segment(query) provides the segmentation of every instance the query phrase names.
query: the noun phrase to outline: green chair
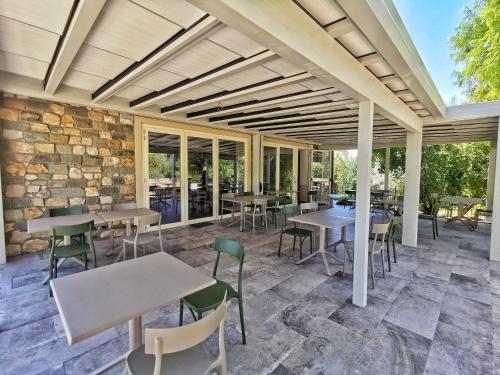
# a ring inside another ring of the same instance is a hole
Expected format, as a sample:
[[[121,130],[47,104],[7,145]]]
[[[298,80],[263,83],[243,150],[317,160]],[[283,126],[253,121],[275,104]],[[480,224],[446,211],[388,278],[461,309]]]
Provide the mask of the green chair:
[[[62,259],[77,257],[82,257],[85,265],[85,270],[88,270],[88,255],[91,254],[93,258],[94,268],[97,268],[97,262],[95,249],[92,237],[92,229],[94,224],[94,220],[80,224],[61,226],[51,226],[51,238],[49,268],[49,280],[57,277],[57,265],[59,260]],[[66,245],[61,245],[59,239],[65,236],[83,236],[85,242]],[[52,297],[52,290],[50,294]]]
[[[295,251],[296,238],[299,237],[299,241],[300,245],[299,256],[302,260],[302,251],[303,243],[309,236],[310,242],[310,251],[312,254],[313,248],[313,231],[311,230],[297,227],[296,223],[294,221],[294,227],[286,228],[287,222],[287,218],[291,216],[295,216],[299,214],[298,206],[290,206],[288,207],[284,207],[280,209],[282,217],[281,222],[281,230],[279,246],[278,252],[278,256],[280,256],[282,244],[282,239],[284,234],[290,235],[294,237],[293,246],[292,250]]]
[[[227,292],[227,300],[234,298],[238,299],[243,344],[246,345],[246,339],[243,310],[242,289],[242,275],[245,251],[242,245],[234,241],[221,238],[215,238],[214,249],[217,253],[217,257],[215,263],[212,275],[216,280],[216,284],[185,297],[180,300],[180,308],[179,325],[182,326],[183,322],[183,311],[185,304],[191,312],[195,321],[201,319],[204,312],[210,311],[216,309],[224,298],[224,296]],[[217,279],[216,275],[221,253],[225,253],[234,257],[239,260],[238,283],[237,291],[230,285],[223,281]]]
[[[68,216],[73,215],[79,215],[84,213],[84,209],[83,206],[73,206],[69,207],[49,208],[49,216],[52,217]],[[84,240],[83,236],[76,236],[73,238],[72,236],[72,239],[76,239],[80,242],[83,242]],[[62,241],[62,238],[58,238],[57,241]]]

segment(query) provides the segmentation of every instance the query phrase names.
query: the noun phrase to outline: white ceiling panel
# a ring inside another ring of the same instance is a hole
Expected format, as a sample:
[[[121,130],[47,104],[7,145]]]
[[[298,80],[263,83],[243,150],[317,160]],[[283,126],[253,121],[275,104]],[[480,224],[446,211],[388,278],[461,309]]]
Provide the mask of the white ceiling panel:
[[[185,79],[186,77],[160,69],[156,69],[140,79],[134,82],[136,85],[153,90],[154,91],[158,91],[168,87]]]
[[[117,96],[128,99],[129,100],[133,100],[143,96],[151,92],[151,90],[138,86],[135,85],[131,85],[120,91],[117,95]]]
[[[324,89],[329,87],[331,87],[318,79],[315,78],[310,80],[302,82],[300,84],[311,90],[316,91],[322,89]]]
[[[159,107],[159,108],[173,105],[186,101],[186,98],[178,96],[171,96],[163,99],[161,99],[154,103]]]
[[[0,3],[0,15],[56,33],[61,35],[63,31],[71,9],[74,0],[2,0]]]
[[[227,77],[211,84],[225,90],[232,90],[274,78],[279,77],[279,75],[266,68],[261,66],[243,71]]]
[[[271,61],[263,65],[267,68],[285,77],[291,76],[297,74],[304,72],[304,70],[290,63],[286,59],[280,58]]]
[[[109,0],[98,18],[85,42],[96,47],[137,61],[142,59],[149,53],[166,41],[177,32],[181,29],[179,26],[163,18],[128,0]]]
[[[300,0],[298,1],[320,24],[325,25],[345,17],[345,14],[336,2],[332,0]]]
[[[12,54],[3,52],[0,52],[0,70],[5,71],[16,74],[39,79],[42,80],[44,79],[49,63],[19,55]]]
[[[243,103],[248,102],[253,100],[255,99],[245,96],[241,97],[240,97],[232,99],[227,99],[222,101],[221,103],[223,107],[226,107],[231,105]],[[217,105],[213,103],[205,105],[197,107],[196,106],[196,111],[199,111],[217,107]],[[210,116],[212,117],[217,116],[217,113],[215,113]],[[246,112],[249,110],[243,110]]]
[[[369,65],[369,70],[373,72],[372,73],[378,77],[385,76],[389,75],[394,73],[390,67],[389,67],[385,61],[380,61]]]
[[[223,91],[218,87],[210,85],[206,85],[196,88],[183,92],[181,96],[187,99],[193,100],[217,93]]]
[[[88,45],[84,45],[75,58],[71,67],[82,72],[91,74],[110,79],[114,78],[117,75],[133,63],[134,61]]]
[[[94,91],[100,87],[108,80],[105,78],[90,74],[81,72],[73,69],[70,69],[66,74],[62,82],[62,84],[72,87],[78,88],[90,91]]]
[[[402,90],[407,88],[406,84],[401,80],[397,80],[393,81],[386,85],[393,91],[397,91]]]
[[[223,65],[240,57],[241,56],[206,39],[204,39],[199,42],[191,46],[191,48],[176,56],[171,59],[165,64],[161,68],[171,72],[191,78],[195,77],[201,74]]]
[[[291,84],[285,86],[259,92],[248,95],[251,97],[258,100],[262,100],[266,99],[295,93],[305,91],[305,87],[299,84]]]
[[[334,101],[344,100],[345,99],[349,99],[349,97],[343,93],[341,92],[337,93],[335,93],[326,95],[326,97]]]
[[[225,27],[220,30],[209,36],[208,39],[242,56],[247,57],[254,55],[265,50],[265,48],[247,37],[234,29],[229,27]]]
[[[184,0],[131,0],[135,3],[175,23],[183,28],[187,28],[190,26],[206,14],[206,13]]]
[[[354,31],[343,35],[336,39],[355,56],[357,57],[375,52],[374,48],[358,31]]]
[[[47,62],[50,62],[58,41],[59,35],[6,17],[0,16],[0,50]]]

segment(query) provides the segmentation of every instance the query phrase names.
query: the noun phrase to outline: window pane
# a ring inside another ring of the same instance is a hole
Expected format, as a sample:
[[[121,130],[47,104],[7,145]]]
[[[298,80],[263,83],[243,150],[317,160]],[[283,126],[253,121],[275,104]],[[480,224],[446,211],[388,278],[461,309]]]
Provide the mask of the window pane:
[[[276,191],[276,148],[272,147],[264,146],[263,175],[263,190],[265,194],[269,191]]]
[[[289,148],[280,147],[280,182],[279,191],[291,191],[296,190],[295,187],[296,178],[293,175],[293,150]]]
[[[220,139],[219,142],[219,188],[220,194],[232,192],[235,193],[239,193],[244,191],[245,169],[244,142],[225,140]]]
[[[188,137],[188,219],[195,219],[213,216],[213,166],[212,162],[213,150],[213,143],[211,139],[192,137]]]

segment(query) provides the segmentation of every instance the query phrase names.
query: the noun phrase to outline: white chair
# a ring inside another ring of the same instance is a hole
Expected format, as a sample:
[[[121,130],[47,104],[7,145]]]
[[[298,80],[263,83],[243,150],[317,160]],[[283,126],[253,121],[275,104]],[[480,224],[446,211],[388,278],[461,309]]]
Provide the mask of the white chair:
[[[206,317],[188,325],[178,327],[161,329],[154,329],[146,328],[145,333],[145,344],[127,355],[126,361],[129,372],[134,375],[144,375],[149,374],[156,375],[179,374],[208,374],[215,369],[219,369],[222,375],[226,375],[227,369],[224,335],[224,324],[227,313],[227,305],[225,297],[216,310]],[[202,344],[218,327],[219,356],[213,361]]]
[[[143,250],[143,255],[145,255],[146,249],[146,245],[155,241],[159,239],[161,252],[163,249],[161,231],[161,213],[156,213],[151,215],[135,217],[134,222],[137,228],[135,235],[128,236],[123,238],[123,247],[121,252],[118,256],[116,260],[117,261],[121,258],[126,259],[126,245],[133,245],[134,251],[134,258],[137,258],[137,250],[138,246],[142,246]],[[154,231],[149,232],[145,232],[145,228],[150,225],[158,225],[158,232]]]
[[[241,210],[232,202],[228,202],[223,199],[228,198],[233,198],[235,197],[235,193],[222,193],[221,196],[221,212],[220,221],[222,224],[224,212],[226,211],[231,213],[232,220],[234,223],[235,217],[234,219],[235,212],[239,212]]]
[[[379,223],[377,224],[373,224],[372,231],[373,236],[372,245],[369,249],[369,265],[370,275],[372,283],[372,289],[374,289],[374,255],[380,253],[381,257],[382,269],[383,278],[385,278],[385,262],[384,247],[385,237],[387,234],[389,229],[390,223],[385,223],[383,224]],[[348,251],[352,251],[354,254],[354,241],[348,241],[344,243],[344,266],[346,261],[346,255]]]
[[[126,221],[116,222],[108,223],[108,229],[111,233],[112,241],[112,246],[110,251],[106,255],[110,255],[114,253],[115,247],[115,239],[116,233],[125,232],[127,225]],[[138,208],[136,202],[129,202],[127,203],[117,203],[112,205],[112,210],[126,210]]]
[[[326,208],[325,209],[331,208],[331,202],[328,193],[322,193],[317,197],[318,209]]]
[[[252,204],[251,211],[245,212],[244,217],[244,221],[243,225],[245,229],[246,223],[246,217],[251,215],[252,219],[253,232],[255,233],[255,222],[257,217],[264,217],[265,228],[266,232],[268,227],[267,218],[267,198],[254,198]]]

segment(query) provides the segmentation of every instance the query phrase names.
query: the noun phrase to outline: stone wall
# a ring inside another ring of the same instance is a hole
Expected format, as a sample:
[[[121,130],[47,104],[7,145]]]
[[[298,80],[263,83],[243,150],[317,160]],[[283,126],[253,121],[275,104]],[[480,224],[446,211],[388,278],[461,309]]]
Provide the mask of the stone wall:
[[[1,138],[0,150],[4,215],[7,257],[27,252],[46,250],[48,243],[47,238],[32,236],[26,232],[26,220],[49,215],[49,208],[84,205],[90,212],[109,209],[112,202],[135,201],[135,182],[133,116],[126,114],[14,96],[3,93],[0,105]]]

